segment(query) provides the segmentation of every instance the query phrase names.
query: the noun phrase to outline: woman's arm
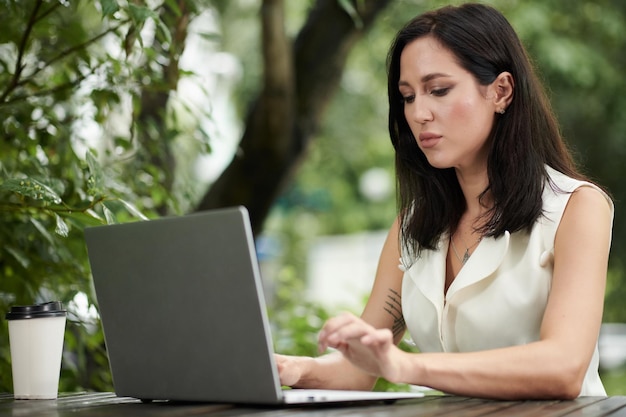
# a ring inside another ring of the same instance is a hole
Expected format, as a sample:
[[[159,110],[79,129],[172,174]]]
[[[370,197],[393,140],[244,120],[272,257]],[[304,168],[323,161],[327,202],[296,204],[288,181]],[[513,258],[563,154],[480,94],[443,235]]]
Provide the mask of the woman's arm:
[[[372,290],[365,308],[361,316],[362,322],[375,329],[385,329],[394,336],[392,342],[399,343],[405,331],[404,319],[402,319],[400,294],[401,290],[402,272],[398,267],[400,254],[399,247],[399,227],[397,219],[390,229],[382,250]],[[376,382],[377,376],[363,371],[348,360],[339,351],[314,358],[276,355],[281,384],[301,388],[350,389],[359,389],[364,390],[371,389]]]
[[[565,211],[555,239],[554,268],[552,287],[542,323],[539,341],[524,345],[471,353],[434,353],[414,354],[403,352],[391,343],[389,335],[382,331],[372,329],[354,317],[343,316],[330,320],[320,334],[320,344],[338,349],[355,364],[367,372],[380,375],[393,382],[403,382],[429,386],[442,391],[459,395],[508,399],[519,398],[573,398],[579,395],[582,383],[597,341],[602,315],[610,240],[612,213],[603,195],[590,187],[582,187],[574,192]]]

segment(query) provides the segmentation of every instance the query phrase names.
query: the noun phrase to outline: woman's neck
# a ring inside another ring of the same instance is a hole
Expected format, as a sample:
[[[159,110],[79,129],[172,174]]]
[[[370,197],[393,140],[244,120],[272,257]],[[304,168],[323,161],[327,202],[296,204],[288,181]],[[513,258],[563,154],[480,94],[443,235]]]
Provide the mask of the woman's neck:
[[[488,187],[489,183],[486,166],[486,168],[470,172],[458,169],[456,171],[458,181],[466,201],[466,210],[463,216],[463,219],[473,222],[482,217],[492,206],[492,201],[490,193],[483,194]]]

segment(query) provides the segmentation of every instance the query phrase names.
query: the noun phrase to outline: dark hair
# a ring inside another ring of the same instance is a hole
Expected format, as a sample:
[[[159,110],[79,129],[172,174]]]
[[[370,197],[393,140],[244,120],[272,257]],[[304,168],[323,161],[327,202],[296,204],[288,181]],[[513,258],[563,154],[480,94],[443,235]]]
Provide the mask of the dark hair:
[[[488,142],[491,146],[488,158],[488,186],[481,195],[481,199],[490,191],[494,204],[486,214],[486,223],[480,231],[485,235],[497,237],[508,231],[529,230],[542,213],[542,194],[547,175],[545,164],[574,178],[581,178],[560,134],[558,124],[542,86],[534,72],[526,52],[514,30],[504,16],[492,7],[479,4],[465,4],[461,6],[447,6],[421,15],[408,22],[398,33],[391,46],[387,60],[389,109],[389,132],[396,154],[395,158],[402,241],[405,246],[418,254],[423,249],[435,249],[442,233],[454,231],[466,207],[454,168],[438,169],[431,166],[417,144],[404,115],[403,102],[398,85],[400,74],[400,56],[405,46],[418,38],[431,36],[454,54],[460,66],[470,72],[482,86],[492,83],[500,73],[507,71],[513,76],[515,86],[512,100],[505,113],[496,117]]]

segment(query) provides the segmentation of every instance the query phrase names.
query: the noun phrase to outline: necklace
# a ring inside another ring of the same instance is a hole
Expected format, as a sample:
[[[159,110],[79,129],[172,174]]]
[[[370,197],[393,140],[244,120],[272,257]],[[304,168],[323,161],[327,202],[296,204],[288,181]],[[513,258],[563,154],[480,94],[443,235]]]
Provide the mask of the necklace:
[[[478,245],[482,238],[482,236],[478,238],[474,244],[468,247],[463,238],[461,237],[460,237],[465,247],[465,251],[462,258],[461,256],[460,256],[454,243],[453,237],[450,238],[450,240],[454,254],[462,265],[463,265],[467,262],[471,255],[470,252],[474,247]]]

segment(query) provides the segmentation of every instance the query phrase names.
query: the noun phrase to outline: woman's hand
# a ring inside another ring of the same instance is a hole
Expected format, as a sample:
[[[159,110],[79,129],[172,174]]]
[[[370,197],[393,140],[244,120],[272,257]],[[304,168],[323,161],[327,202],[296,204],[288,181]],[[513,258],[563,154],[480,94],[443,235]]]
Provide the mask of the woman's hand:
[[[386,328],[377,329],[352,314],[345,313],[327,321],[320,333],[318,343],[320,353],[329,348],[334,348],[341,352],[351,363],[367,373],[377,376],[381,376],[391,382],[401,382],[401,363],[406,353],[395,346],[391,330]]]
[[[276,354],[274,355],[279,375],[281,385],[292,387],[298,384],[298,383],[302,377],[303,371],[303,360],[306,358]]]

